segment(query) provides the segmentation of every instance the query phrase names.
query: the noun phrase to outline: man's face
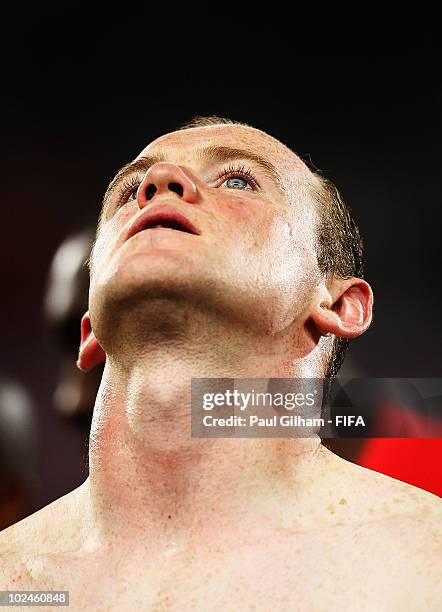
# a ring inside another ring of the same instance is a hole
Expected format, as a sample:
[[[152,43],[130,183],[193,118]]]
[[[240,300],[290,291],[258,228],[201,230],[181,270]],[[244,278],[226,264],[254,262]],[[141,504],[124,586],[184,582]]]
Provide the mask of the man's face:
[[[219,125],[174,132],[164,135],[147,146],[136,159],[133,170],[119,173],[108,191],[98,234],[91,260],[90,308],[92,325],[100,342],[100,320],[116,306],[122,317],[138,299],[146,304],[158,298],[187,302],[266,333],[275,333],[284,329],[305,309],[320,276],[315,255],[315,228],[317,221],[314,204],[306,186],[311,173],[298,157],[277,140],[256,129],[235,125]],[[197,233],[162,227],[151,227],[158,224],[170,225],[170,214],[184,216]],[[149,224],[149,217],[156,212],[161,216]]]

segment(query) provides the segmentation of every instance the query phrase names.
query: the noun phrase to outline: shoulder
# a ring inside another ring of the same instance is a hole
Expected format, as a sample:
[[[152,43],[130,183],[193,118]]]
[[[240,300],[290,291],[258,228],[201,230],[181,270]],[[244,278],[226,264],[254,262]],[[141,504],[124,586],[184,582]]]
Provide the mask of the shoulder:
[[[327,451],[325,455],[325,473],[326,477],[323,481],[326,485],[322,498],[328,525],[348,525],[373,535],[373,542],[377,534],[392,545],[397,545],[397,554],[421,562],[425,560],[429,563],[442,553],[442,501],[438,496],[398,480],[347,461]]]
[[[367,509],[368,514],[375,518],[395,516],[406,516],[419,518],[423,522],[428,522],[434,519],[439,520],[442,515],[442,501],[438,496],[419,488],[389,476],[349,462],[344,460],[340,459],[347,477]]]
[[[30,587],[32,583],[32,577],[29,570],[32,560],[68,550],[76,547],[79,537],[79,523],[77,511],[83,485],[12,526],[0,532],[0,590]]]
[[[327,457],[327,484],[328,534],[335,533],[337,538],[344,532],[349,535],[345,555],[363,568],[367,582],[398,604],[398,609],[442,609],[442,501],[438,496],[388,476],[351,463],[335,455]],[[377,576],[376,582],[372,583],[370,576]]]
[[[354,464],[335,456],[331,461],[339,466],[343,485],[349,494],[347,498],[353,506],[352,520],[365,526],[368,532],[376,533],[391,546],[396,546],[395,551],[398,559],[400,558],[416,569],[427,569],[431,573],[437,568],[436,559],[441,559],[442,549],[442,500],[436,495],[388,476]]]
[[[334,486],[339,490],[344,490],[348,493],[347,497],[355,503],[355,507],[361,518],[374,519],[387,518],[393,516],[397,517],[406,515],[419,517],[424,520],[440,519],[442,512],[442,501],[438,496],[417,487],[383,474],[350,462],[336,455],[327,449],[323,449],[325,470],[329,485]]]

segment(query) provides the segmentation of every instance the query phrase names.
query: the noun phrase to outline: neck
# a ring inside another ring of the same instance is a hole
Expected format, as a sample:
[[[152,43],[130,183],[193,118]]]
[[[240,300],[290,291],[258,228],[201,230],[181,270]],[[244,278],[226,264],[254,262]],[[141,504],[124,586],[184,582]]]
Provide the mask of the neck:
[[[192,377],[292,378],[315,376],[305,359],[293,360],[293,331],[290,339],[283,333],[277,338],[234,338],[224,330],[211,330],[210,334],[195,334],[195,330],[184,339],[173,335],[162,342],[157,339],[150,342],[151,350],[108,355],[94,411],[90,443],[90,475],[88,487],[92,511],[100,533],[100,541],[121,538],[125,543],[136,542],[162,551],[183,548],[198,539],[213,540],[234,524],[235,530],[248,529],[259,516],[267,521],[275,521],[275,511],[289,496],[292,503],[303,504],[311,484],[312,462],[317,461],[320,441],[318,437],[281,439],[263,438],[234,439],[228,438],[192,438],[190,434],[190,382]]]

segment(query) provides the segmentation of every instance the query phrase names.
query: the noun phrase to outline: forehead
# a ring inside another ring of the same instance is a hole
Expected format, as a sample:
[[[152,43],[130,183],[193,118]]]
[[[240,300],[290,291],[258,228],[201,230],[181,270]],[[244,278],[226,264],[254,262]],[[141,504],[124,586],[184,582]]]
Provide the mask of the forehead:
[[[137,158],[147,155],[159,150],[170,151],[170,154],[185,160],[191,160],[193,151],[202,146],[218,145],[235,148],[241,148],[258,154],[266,159],[276,167],[287,186],[301,176],[311,175],[310,170],[298,156],[286,146],[275,138],[264,132],[255,128],[233,124],[229,125],[216,125],[186,129],[165,134],[155,140],[142,150]]]

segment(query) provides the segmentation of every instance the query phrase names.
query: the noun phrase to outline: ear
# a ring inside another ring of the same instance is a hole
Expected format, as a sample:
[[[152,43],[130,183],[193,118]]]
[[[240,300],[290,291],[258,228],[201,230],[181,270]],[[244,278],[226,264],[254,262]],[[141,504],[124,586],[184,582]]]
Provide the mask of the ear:
[[[91,370],[97,365],[105,361],[106,355],[97,340],[92,329],[88,310],[81,319],[81,340],[78,358],[77,361],[77,366],[80,370],[87,371]]]
[[[362,279],[353,277],[347,278],[334,277],[328,288],[324,286],[324,290],[318,297],[313,306],[311,317],[321,336],[328,336],[333,335],[348,339],[356,337],[363,333],[370,325],[372,318],[373,293],[369,284]]]

